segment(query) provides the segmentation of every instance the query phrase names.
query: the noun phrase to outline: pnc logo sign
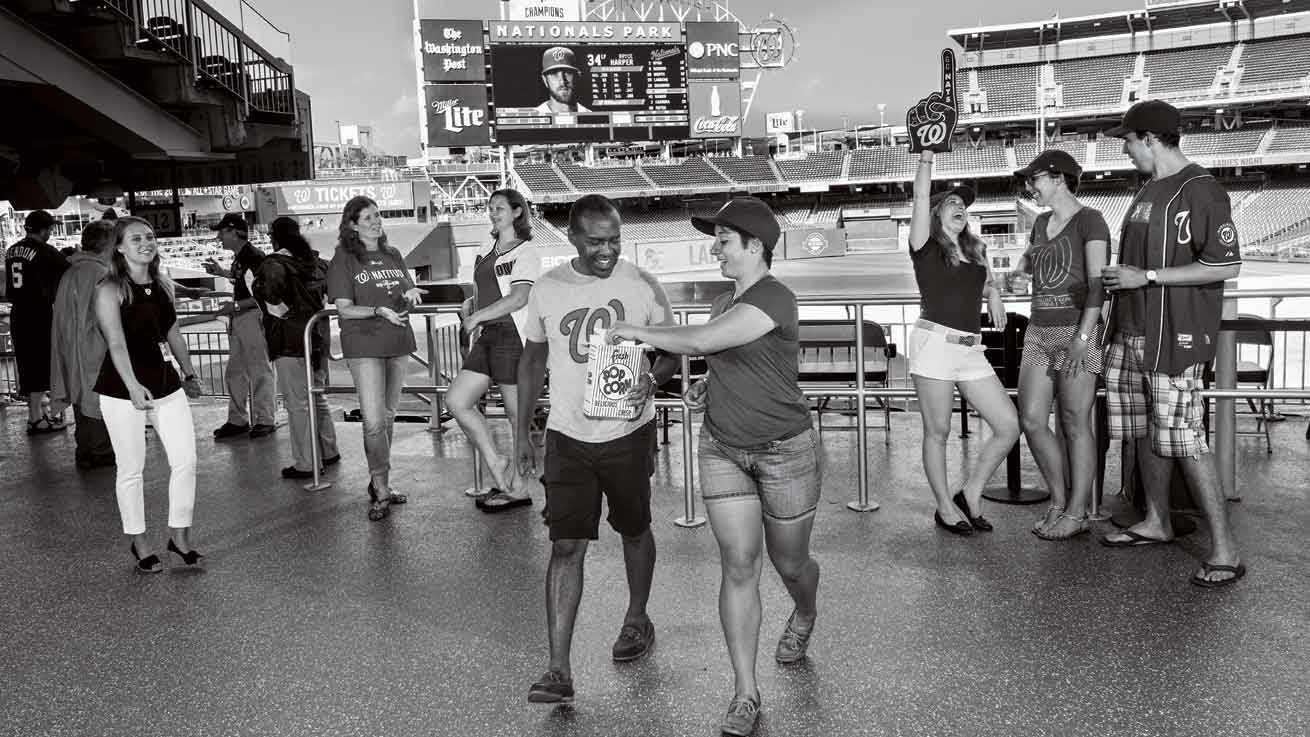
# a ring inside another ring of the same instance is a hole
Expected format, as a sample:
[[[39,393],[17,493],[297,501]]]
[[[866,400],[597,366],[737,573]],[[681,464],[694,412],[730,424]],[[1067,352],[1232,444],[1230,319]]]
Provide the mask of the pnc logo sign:
[[[718,43],[703,43],[699,41],[693,41],[688,46],[688,54],[692,59],[735,57],[739,55],[740,48],[739,44],[734,42]]]

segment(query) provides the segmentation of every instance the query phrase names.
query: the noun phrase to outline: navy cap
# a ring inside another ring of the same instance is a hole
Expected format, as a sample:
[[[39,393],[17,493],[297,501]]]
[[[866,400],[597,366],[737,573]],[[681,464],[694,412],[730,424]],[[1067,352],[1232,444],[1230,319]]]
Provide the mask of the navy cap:
[[[1178,109],[1168,103],[1158,100],[1146,100],[1134,104],[1124,115],[1120,125],[1106,131],[1105,136],[1124,138],[1128,132],[1140,131],[1158,133],[1177,133],[1181,127],[1181,115]]]
[[[1065,151],[1058,149],[1049,149],[1042,152],[1027,166],[1014,172],[1014,177],[1026,179],[1036,173],[1043,172],[1072,175],[1076,178],[1081,177],[1082,169],[1072,155]]]
[[[571,49],[564,47],[553,47],[548,49],[543,53],[542,64],[542,75],[558,69],[570,69],[576,72],[581,72],[576,65],[576,56]]]
[[[781,235],[781,229],[771,208],[763,201],[754,197],[733,198],[720,208],[715,215],[708,217],[693,217],[690,221],[696,230],[709,235],[714,235],[716,225],[724,225],[734,228],[760,240],[766,249],[773,251]]]
[[[24,222],[26,229],[35,232],[47,229],[53,226],[57,220],[48,212],[44,210],[34,210],[27,215]]]
[[[930,207],[935,208],[948,197],[953,194],[959,196],[963,201],[966,208],[972,205],[976,199],[976,194],[974,190],[967,185],[961,185],[936,193],[930,197]]]
[[[226,228],[230,228],[242,232],[249,232],[250,227],[241,215],[234,213],[228,213],[217,223],[211,226],[211,230],[218,231]]]

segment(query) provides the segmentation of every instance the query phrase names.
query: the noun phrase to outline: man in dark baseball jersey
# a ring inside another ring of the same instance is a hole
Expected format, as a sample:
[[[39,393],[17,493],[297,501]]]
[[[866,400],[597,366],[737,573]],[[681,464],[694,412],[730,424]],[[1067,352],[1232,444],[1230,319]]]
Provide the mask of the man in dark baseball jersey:
[[[1150,99],[1134,105],[1108,135],[1124,139],[1123,149],[1140,172],[1151,177],[1133,199],[1122,227],[1119,265],[1105,268],[1103,282],[1113,295],[1111,314],[1106,326],[1105,376],[1111,437],[1135,440],[1146,500],[1146,519],[1131,528],[1105,536],[1101,542],[1108,547],[1139,547],[1173,540],[1168,501],[1170,481],[1175,464],[1181,467],[1192,493],[1205,514],[1212,533],[1212,551],[1190,581],[1200,587],[1215,588],[1231,585],[1246,574],[1230,530],[1215,463],[1203,429],[1204,405],[1198,391],[1202,388],[1204,365],[1214,358],[1222,311],[1224,282],[1240,273],[1241,257],[1227,193],[1208,171],[1187,159],[1179,150],[1181,115],[1168,103]]]
[[[61,431],[65,429],[62,418],[48,416],[42,406],[46,393],[50,388],[51,345],[51,329],[54,303],[61,277],[68,267],[67,259],[48,242],[56,219],[45,210],[34,210],[25,219],[26,237],[8,248],[5,259],[8,299],[12,304],[10,326],[17,366],[20,392],[27,395],[29,408],[28,435]]]

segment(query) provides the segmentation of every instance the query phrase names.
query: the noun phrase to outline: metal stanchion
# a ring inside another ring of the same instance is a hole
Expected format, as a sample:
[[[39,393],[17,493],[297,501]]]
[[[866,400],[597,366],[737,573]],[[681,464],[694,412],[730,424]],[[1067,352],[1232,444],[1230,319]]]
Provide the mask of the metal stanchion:
[[[686,402],[686,396],[690,386],[690,358],[684,354],[681,358],[680,368],[683,402],[682,409],[682,425],[684,493],[684,515],[674,520],[675,525],[685,528],[694,528],[702,526],[706,523],[706,518],[695,516],[695,486],[693,469],[694,457],[692,451],[692,413]],[[686,324],[687,313],[682,312],[682,324]]]
[[[1231,500],[1238,497],[1236,490],[1236,420],[1235,399],[1218,397],[1215,401],[1215,437],[1214,452],[1221,490],[1225,499]],[[1217,335],[1214,363],[1216,388],[1230,390],[1236,388],[1237,360],[1236,332],[1232,330],[1221,330]],[[1231,297],[1223,301],[1222,319],[1233,320],[1237,318],[1238,306],[1237,300]]]
[[[312,335],[314,327],[320,319],[327,319],[330,315],[335,314],[335,310],[320,310],[308,320],[303,336],[303,345],[305,360],[305,377],[310,401],[308,415],[308,433],[311,440],[311,463],[313,476],[311,482],[303,487],[306,491],[320,491],[330,487],[331,483],[322,479],[320,451],[318,440],[318,421],[316,407],[316,394],[323,394],[326,387],[317,387],[315,383],[312,355]],[[329,360],[326,354],[322,360]]]
[[[464,490],[463,494],[467,497],[475,498],[487,495],[488,491],[483,489],[482,465],[482,460],[479,452],[475,446],[473,452],[473,485]]]
[[[430,382],[434,387],[440,383],[440,369],[436,346],[436,330],[433,314],[424,315],[427,338],[427,352]],[[440,416],[443,410],[444,402],[444,396],[441,392],[433,395],[432,410],[427,429],[428,432],[437,433],[443,433],[446,429],[441,423]]]
[[[855,362],[857,417],[857,500],[848,503],[847,508],[853,511],[862,512],[874,511],[880,508],[880,504],[870,501],[868,486],[868,466],[866,401],[865,370],[865,343],[863,329],[864,306],[858,303],[854,305],[856,362]]]

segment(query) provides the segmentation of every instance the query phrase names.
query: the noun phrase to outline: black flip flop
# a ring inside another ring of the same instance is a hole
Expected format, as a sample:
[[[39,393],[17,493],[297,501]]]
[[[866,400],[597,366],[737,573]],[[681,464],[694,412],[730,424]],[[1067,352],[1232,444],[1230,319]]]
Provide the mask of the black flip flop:
[[[502,495],[503,494],[502,490],[496,487],[490,487],[486,493],[474,496],[475,505],[478,509],[482,509],[484,507],[486,500],[498,495]]]
[[[1236,582],[1246,575],[1246,567],[1240,563],[1236,566],[1213,564],[1202,562],[1202,575],[1194,575],[1190,578],[1192,583],[1203,588],[1214,589],[1226,587]],[[1213,581],[1203,577],[1211,572],[1229,572],[1235,574],[1229,578]]]
[[[499,513],[507,510],[525,506],[529,506],[533,503],[531,497],[511,497],[503,492],[499,492],[490,495],[479,505],[479,509],[486,514]],[[488,503],[494,499],[504,499],[509,500],[502,503],[496,504]]]
[[[1148,537],[1141,535],[1130,530],[1123,530],[1116,534],[1121,534],[1129,538],[1128,540],[1110,540],[1108,536],[1104,536],[1099,539],[1102,546],[1113,548],[1118,548],[1137,547],[1155,545],[1168,545],[1174,542],[1172,539],[1166,540]]]

